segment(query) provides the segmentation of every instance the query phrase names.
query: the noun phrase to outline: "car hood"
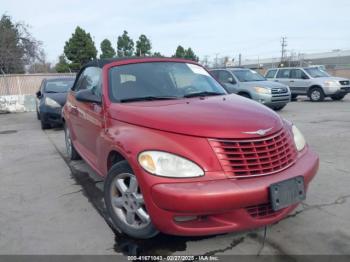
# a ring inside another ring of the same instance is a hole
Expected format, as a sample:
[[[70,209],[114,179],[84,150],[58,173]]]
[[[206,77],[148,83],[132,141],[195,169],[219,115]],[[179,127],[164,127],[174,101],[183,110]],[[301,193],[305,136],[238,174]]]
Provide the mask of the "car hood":
[[[48,97],[54,100],[62,106],[66,103],[67,97],[67,93],[46,93],[45,92],[44,97]]]
[[[272,88],[276,88],[287,87],[287,86],[281,83],[276,82],[266,80],[268,81],[256,81],[246,82],[242,82],[240,83],[247,87],[255,87],[260,86],[258,87]]]
[[[262,129],[271,129],[267,134],[271,134],[281,129],[283,125],[283,121],[276,113],[265,106],[243,97],[232,94],[233,95],[216,96],[201,98],[198,97],[194,98],[174,100],[124,103],[114,103],[110,105],[110,117],[114,119],[132,124],[159,130],[188,135],[212,138],[246,138],[257,137],[260,135],[254,134],[247,134],[243,132],[253,132]]]

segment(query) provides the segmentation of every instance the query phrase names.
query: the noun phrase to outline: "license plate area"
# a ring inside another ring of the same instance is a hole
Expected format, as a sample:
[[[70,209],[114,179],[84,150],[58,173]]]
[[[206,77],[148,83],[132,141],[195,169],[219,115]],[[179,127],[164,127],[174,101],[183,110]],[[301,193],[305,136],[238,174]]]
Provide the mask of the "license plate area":
[[[273,210],[276,211],[297,203],[305,199],[306,197],[304,183],[304,178],[301,176],[299,176],[294,178],[286,180],[270,185],[269,189],[270,193],[270,200]]]

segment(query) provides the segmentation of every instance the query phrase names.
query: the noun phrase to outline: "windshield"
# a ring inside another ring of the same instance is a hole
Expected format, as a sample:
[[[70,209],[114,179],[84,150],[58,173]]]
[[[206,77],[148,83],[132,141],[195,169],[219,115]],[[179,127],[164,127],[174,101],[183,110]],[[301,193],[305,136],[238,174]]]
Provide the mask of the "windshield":
[[[318,69],[320,68],[312,67],[314,68],[304,68],[304,69],[310,76],[314,78],[323,77],[329,77],[330,75],[326,72],[322,70]]]
[[[113,67],[109,72],[109,87],[111,100],[115,102],[125,102],[162,99],[176,99],[189,97],[213,95],[224,95],[226,93],[222,86],[211,77],[207,71],[200,66],[188,63],[166,62],[151,62],[147,63],[139,63]]]
[[[265,81],[266,79],[258,73],[252,70],[247,69],[245,70],[232,70],[232,73],[237,77],[240,82],[244,82],[261,81]]]
[[[47,81],[44,90],[44,92],[49,93],[64,93],[68,91],[73,85],[74,84],[74,80],[60,80],[50,81],[51,80]]]

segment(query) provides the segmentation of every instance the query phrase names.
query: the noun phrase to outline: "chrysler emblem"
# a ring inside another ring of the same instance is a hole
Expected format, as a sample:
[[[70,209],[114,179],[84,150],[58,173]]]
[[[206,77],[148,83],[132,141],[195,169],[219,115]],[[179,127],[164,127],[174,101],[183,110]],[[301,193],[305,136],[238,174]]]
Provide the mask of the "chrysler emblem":
[[[255,131],[251,131],[243,132],[241,133],[249,134],[253,134],[251,135],[256,134],[262,136],[266,134],[267,133],[272,130],[272,126],[271,128],[265,129],[260,129]]]

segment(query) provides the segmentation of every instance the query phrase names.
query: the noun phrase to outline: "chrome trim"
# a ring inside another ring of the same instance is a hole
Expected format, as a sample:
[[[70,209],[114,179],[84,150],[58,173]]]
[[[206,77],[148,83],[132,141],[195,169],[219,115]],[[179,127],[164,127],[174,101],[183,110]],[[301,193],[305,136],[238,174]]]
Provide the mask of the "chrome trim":
[[[211,141],[222,142],[254,142],[265,141],[274,138],[279,135],[283,132],[283,127],[282,129],[278,131],[273,135],[267,137],[266,135],[265,137],[258,139],[260,138],[252,139],[244,139],[246,138],[238,139],[223,139],[213,138],[209,138],[207,139]],[[243,131],[242,133],[244,133]]]

